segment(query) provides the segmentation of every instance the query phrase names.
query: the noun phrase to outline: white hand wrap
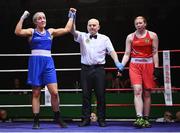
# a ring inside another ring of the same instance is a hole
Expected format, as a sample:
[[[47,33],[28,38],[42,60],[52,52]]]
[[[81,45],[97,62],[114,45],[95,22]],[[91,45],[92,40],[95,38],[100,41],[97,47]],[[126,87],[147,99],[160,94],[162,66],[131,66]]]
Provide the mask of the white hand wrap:
[[[23,16],[22,14],[21,19],[23,19],[23,20],[27,18],[30,14],[28,11],[24,11]]]

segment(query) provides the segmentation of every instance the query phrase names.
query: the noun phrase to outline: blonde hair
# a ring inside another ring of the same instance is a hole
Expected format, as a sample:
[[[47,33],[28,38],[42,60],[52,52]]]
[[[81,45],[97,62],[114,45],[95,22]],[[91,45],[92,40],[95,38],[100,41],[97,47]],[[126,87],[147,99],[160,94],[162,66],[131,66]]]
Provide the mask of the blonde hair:
[[[44,12],[36,12],[33,16],[32,20],[35,25],[37,18],[39,14],[44,14],[45,16]]]

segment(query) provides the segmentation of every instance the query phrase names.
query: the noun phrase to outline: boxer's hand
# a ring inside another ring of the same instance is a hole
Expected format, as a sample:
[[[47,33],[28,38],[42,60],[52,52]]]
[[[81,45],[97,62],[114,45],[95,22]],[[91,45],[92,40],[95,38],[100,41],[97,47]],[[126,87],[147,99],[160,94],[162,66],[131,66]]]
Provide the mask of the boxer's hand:
[[[118,77],[122,77],[123,76],[122,71],[120,71],[122,72],[118,71],[116,76]]]
[[[119,62],[115,62],[115,64],[118,70],[117,75],[118,77],[122,76],[123,71],[124,69],[124,65],[123,64]]]
[[[153,77],[154,75],[154,80],[156,80],[160,79],[160,77],[161,73],[159,68],[154,68]]]
[[[30,14],[28,11],[24,11],[23,16],[22,14],[21,19],[23,19],[23,20],[27,18]]]
[[[74,13],[76,13],[77,10],[74,8],[70,8],[69,12],[70,11]]]
[[[154,79],[159,85],[159,86],[163,85],[163,75],[160,69],[161,68],[154,68],[154,72],[153,73]]]
[[[73,18],[74,21],[76,18],[76,9],[74,8],[70,8],[68,15],[69,18]]]

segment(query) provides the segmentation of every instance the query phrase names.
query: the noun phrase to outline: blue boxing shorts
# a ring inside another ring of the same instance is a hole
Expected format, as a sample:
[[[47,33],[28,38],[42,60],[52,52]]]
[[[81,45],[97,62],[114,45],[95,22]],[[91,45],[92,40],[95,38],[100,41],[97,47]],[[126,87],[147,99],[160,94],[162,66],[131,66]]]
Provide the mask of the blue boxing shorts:
[[[27,83],[31,85],[32,86],[42,86],[46,85],[50,83],[57,83],[56,71],[55,70],[54,62],[52,57],[42,56],[31,56],[29,57],[28,68],[28,76]]]

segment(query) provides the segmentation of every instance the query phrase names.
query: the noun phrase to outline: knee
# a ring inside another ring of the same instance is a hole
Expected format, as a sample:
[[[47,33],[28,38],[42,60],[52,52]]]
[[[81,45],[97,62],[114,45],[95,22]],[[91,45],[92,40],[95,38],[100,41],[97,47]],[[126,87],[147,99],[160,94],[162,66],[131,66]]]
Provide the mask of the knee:
[[[34,92],[33,93],[33,97],[35,98],[39,98],[40,97],[40,93],[36,91]]]
[[[142,89],[140,87],[139,89],[135,89],[134,91],[134,95],[137,96],[141,96],[142,94]]]
[[[55,91],[51,93],[51,97],[54,99],[57,99],[58,97],[58,93],[59,92]]]
[[[151,96],[151,94],[149,93],[144,93],[143,96],[145,98],[150,98]]]

